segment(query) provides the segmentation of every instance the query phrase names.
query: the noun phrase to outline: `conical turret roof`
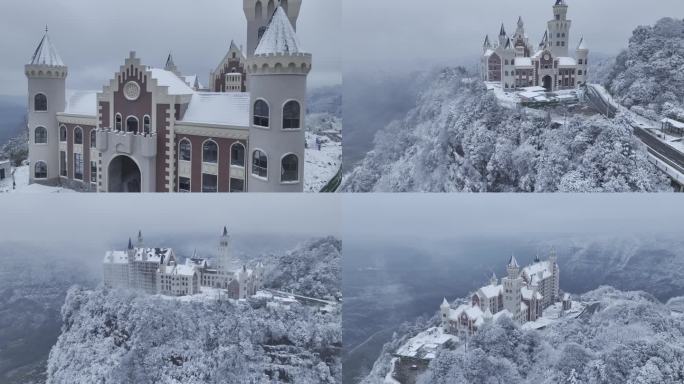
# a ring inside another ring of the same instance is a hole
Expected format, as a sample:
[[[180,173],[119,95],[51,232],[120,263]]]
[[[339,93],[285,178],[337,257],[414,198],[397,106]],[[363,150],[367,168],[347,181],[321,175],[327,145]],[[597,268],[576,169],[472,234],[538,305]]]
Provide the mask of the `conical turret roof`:
[[[44,35],[34,53],[28,65],[36,65],[59,66],[65,66],[65,65],[51,41],[46,28],[45,34]]]
[[[588,48],[584,40],[583,36],[582,36],[578,45],[577,50],[588,50]]]
[[[446,298],[444,298],[442,303],[441,305],[442,307],[446,307],[450,305],[449,304]]]
[[[511,255],[511,257],[508,264],[511,267],[519,268],[519,265],[517,260],[514,255]]]
[[[228,234],[227,226],[224,226],[223,232],[223,236],[225,237],[229,235]]]
[[[300,43],[289,19],[286,13],[279,5],[273,15],[255,51],[255,55],[274,54],[280,54],[301,53]]]
[[[502,22],[499,36],[506,36],[506,32],[505,30],[504,23]]]

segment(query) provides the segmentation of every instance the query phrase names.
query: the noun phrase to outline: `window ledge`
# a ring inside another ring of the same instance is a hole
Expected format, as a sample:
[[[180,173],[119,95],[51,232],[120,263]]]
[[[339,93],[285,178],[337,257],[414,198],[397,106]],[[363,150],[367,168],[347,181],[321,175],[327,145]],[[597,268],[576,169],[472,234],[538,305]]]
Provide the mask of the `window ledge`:
[[[281,181],[280,184],[283,185],[294,185],[302,183],[298,180],[296,181]]]
[[[256,128],[262,129],[265,130],[269,130],[272,128],[268,127],[262,126],[254,124],[252,126]]]
[[[267,177],[263,177],[253,174],[251,174],[252,177],[259,180],[263,181],[268,182],[268,178]]]
[[[301,127],[299,128],[281,128],[281,131],[290,132],[298,132],[304,130]]]

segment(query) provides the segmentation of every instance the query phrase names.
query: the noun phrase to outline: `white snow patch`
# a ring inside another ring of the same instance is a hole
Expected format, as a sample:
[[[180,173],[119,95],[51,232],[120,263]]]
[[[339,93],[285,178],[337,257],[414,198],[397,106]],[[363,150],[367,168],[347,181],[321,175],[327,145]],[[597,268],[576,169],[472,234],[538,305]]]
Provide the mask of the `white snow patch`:
[[[180,124],[185,123],[197,123],[221,125],[225,125],[239,127],[249,127],[250,101],[250,93],[194,93],[182,121],[177,122]]]
[[[328,182],[333,179],[340,169],[342,162],[342,143],[334,141],[325,136],[314,134],[310,132],[306,132],[306,139],[308,146],[305,152],[305,162],[304,177],[305,183],[304,192],[320,192],[322,188],[326,186]],[[317,138],[322,142],[320,152],[318,149],[316,143]]]
[[[29,178],[30,166],[26,165],[18,167],[12,169],[12,176],[0,181],[0,193],[6,192],[11,193],[71,193],[75,191],[61,187],[53,187],[36,184],[29,185]],[[12,183],[14,179],[16,183],[16,189],[13,189]]]

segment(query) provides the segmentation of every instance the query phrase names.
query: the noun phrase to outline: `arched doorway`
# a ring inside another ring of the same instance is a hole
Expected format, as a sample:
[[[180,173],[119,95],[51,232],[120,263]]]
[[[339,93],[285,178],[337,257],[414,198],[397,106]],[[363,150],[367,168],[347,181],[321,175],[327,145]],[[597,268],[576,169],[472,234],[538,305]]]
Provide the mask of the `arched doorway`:
[[[120,155],[110,161],[108,169],[108,192],[129,193],[137,193],[141,192],[141,172],[137,164],[129,156]]]
[[[550,75],[546,75],[548,76],[544,76],[542,80],[543,84],[543,87],[546,88],[547,91],[550,92],[552,91],[552,79]]]

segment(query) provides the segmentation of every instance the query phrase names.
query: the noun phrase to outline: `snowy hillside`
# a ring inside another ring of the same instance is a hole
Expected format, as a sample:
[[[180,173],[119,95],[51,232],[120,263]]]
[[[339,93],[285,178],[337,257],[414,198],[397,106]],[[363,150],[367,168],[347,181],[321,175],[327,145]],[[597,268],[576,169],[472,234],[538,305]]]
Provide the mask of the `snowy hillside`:
[[[684,45],[684,21],[680,19],[664,18],[659,21],[653,26],[641,26],[635,29],[629,41],[629,47],[617,57],[615,65],[607,80],[607,87],[621,104],[638,112],[648,115],[654,113],[674,118],[684,119]]]
[[[105,289],[87,290],[76,287],[69,291],[61,313],[64,323],[60,337],[50,353],[47,383],[198,383],[338,383],[341,376],[341,314],[339,308],[324,310],[317,306],[291,300],[285,305],[265,293],[246,301],[218,301],[207,296],[191,300],[172,298]],[[270,275],[264,280],[267,288],[292,288],[296,294],[308,295],[319,291],[306,290],[305,277],[308,272],[321,278],[319,292],[340,292],[339,274],[327,271],[323,263],[339,264],[339,240],[329,238],[306,243],[284,256],[274,256],[271,260],[276,270],[288,267],[290,272],[285,275]],[[289,263],[300,258],[309,261],[307,265]]]
[[[673,299],[666,306],[648,294],[641,292],[622,292],[610,287],[603,287],[576,298],[587,306],[578,317],[568,316],[559,318],[541,330],[525,330],[515,325],[506,317],[493,324],[486,325],[468,340],[467,352],[462,342],[440,350],[425,372],[416,381],[420,384],[446,384],[533,383],[537,384],[596,383],[652,383],[667,384],[681,383],[684,379],[684,315],[673,308],[681,299]],[[363,380],[365,384],[388,383],[387,376],[390,367],[392,348],[386,348],[370,376]],[[401,344],[399,338],[395,338],[394,348]]]
[[[537,110],[505,108],[474,75],[461,68],[442,70],[425,88],[415,108],[408,112],[404,120],[392,122],[376,136],[374,148],[359,166],[344,177],[342,190],[356,192],[610,192],[671,190],[668,180],[648,161],[645,147],[632,135],[630,126],[619,119],[608,120],[596,115],[561,113],[554,117]]]

